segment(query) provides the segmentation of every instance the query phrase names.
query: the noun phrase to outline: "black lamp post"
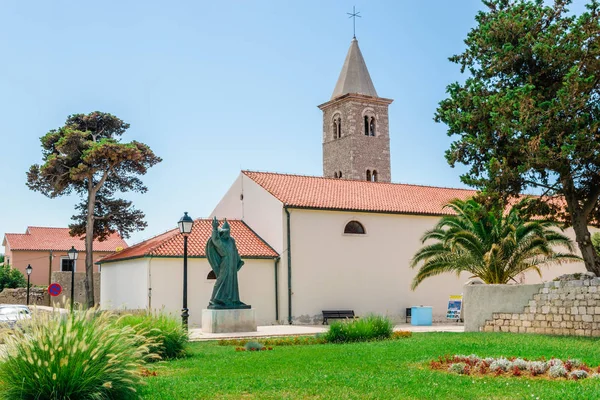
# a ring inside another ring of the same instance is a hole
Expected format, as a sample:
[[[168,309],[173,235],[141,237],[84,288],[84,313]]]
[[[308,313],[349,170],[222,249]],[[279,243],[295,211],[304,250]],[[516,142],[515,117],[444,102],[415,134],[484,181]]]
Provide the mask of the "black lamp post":
[[[189,217],[187,212],[184,212],[184,216],[179,220],[178,225],[180,231],[183,235],[184,239],[184,247],[183,276],[183,300],[182,317],[182,321],[183,327],[187,329],[188,325],[189,311],[187,307],[187,251],[188,235],[191,233],[194,221],[191,217]]]
[[[27,279],[27,297],[26,304],[29,305],[30,299],[30,276],[32,272],[32,268],[30,264],[26,267]]]
[[[73,310],[74,302],[74,279],[75,267],[76,261],[78,257],[78,251],[72,245],[72,248],[67,252],[68,254],[69,260],[72,260],[71,267],[72,272],[71,277],[71,310]]]

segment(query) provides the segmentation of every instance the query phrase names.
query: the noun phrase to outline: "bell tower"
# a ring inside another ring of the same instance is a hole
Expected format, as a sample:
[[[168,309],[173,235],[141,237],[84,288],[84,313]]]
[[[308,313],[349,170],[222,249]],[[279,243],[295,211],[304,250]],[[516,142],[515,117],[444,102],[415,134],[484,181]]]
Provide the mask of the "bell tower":
[[[318,106],[323,111],[323,173],[325,177],[358,180],[391,182],[390,145],[388,107],[394,100],[378,97],[356,39],[353,38],[336,85],[330,100]]]

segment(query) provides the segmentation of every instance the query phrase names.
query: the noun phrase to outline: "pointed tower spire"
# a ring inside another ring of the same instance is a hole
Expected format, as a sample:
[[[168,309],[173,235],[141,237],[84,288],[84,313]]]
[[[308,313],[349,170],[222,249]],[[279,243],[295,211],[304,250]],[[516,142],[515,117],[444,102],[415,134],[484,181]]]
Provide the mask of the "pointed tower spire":
[[[350,93],[360,94],[374,97],[378,96],[372,81],[365,62],[359,47],[357,39],[353,38],[349,49],[341,72],[332,95],[331,99]]]

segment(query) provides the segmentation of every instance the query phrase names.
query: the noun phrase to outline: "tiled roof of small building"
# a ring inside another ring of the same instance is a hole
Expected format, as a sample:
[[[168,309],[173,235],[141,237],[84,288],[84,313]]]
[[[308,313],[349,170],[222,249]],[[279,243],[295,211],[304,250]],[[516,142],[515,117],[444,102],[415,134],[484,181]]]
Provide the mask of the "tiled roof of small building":
[[[183,236],[178,228],[174,229],[104,258],[99,263],[106,263],[126,259],[145,257],[183,257]],[[242,258],[273,258],[278,257],[278,253],[274,250],[241,220],[228,220],[231,231],[231,236],[235,239],[238,250]],[[212,230],[212,219],[196,219],[188,239],[188,257],[205,257],[205,247]]]
[[[3,246],[9,246],[12,251],[17,250],[38,251],[43,250],[64,251],[68,250],[73,246],[79,251],[85,251],[85,241],[80,237],[72,237],[69,233],[69,228],[35,227],[29,226],[25,234],[10,233],[6,233],[3,242]],[[115,233],[106,240],[101,242],[97,240],[94,241],[93,248],[95,252],[113,252],[120,248],[128,248],[127,244],[119,235]]]
[[[472,190],[426,186],[392,183],[374,182],[307,176],[248,171],[241,171],[247,176],[287,206],[302,208],[358,211],[431,215],[449,215],[453,212],[443,206],[451,200],[458,198],[463,200],[473,196],[476,192]]]

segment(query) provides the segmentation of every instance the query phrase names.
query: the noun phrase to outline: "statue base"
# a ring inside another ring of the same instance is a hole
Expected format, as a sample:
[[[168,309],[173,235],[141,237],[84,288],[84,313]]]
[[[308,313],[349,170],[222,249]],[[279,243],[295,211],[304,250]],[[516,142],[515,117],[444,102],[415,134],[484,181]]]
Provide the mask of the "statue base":
[[[204,309],[202,312],[202,332],[207,333],[222,333],[245,332],[257,332],[257,327],[255,314],[255,310],[251,309]]]

